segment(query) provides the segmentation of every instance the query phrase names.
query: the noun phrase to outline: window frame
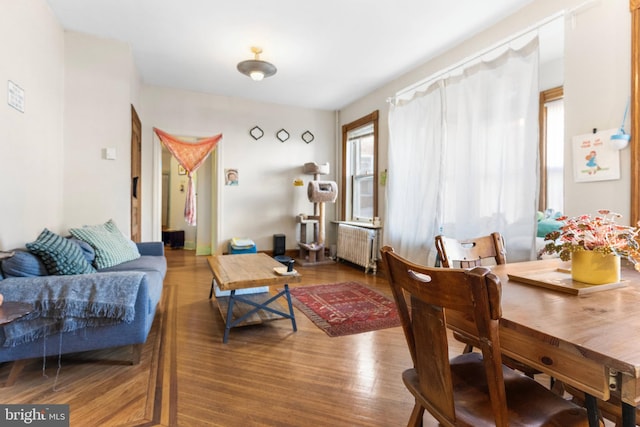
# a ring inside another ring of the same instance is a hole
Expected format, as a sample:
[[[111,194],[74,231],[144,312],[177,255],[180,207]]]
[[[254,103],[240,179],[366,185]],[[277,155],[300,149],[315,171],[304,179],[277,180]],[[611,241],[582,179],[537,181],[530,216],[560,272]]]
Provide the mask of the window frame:
[[[631,160],[630,171],[631,175],[630,180],[630,224],[637,224],[640,219],[640,144],[638,136],[640,132],[640,41],[640,0],[630,0],[629,4],[631,16],[631,104],[630,116],[631,128],[630,156]]]
[[[350,165],[348,165],[348,137],[350,132],[359,128],[369,125],[373,125],[373,153],[374,157],[373,166],[373,217],[378,217],[378,127],[379,109],[369,114],[342,126],[342,167],[341,194],[341,220],[346,221],[353,220],[353,208],[346,209],[353,204],[348,195],[353,195],[353,178],[350,174]],[[346,215],[350,212],[349,219]],[[348,190],[351,185],[351,191]],[[358,222],[366,222],[361,220]]]
[[[547,148],[547,140],[546,136],[547,126],[547,111],[545,105],[548,102],[563,99],[563,86],[556,87],[546,90],[540,92],[539,103],[539,152],[540,174],[540,178],[538,210],[543,212],[547,207],[547,164],[546,160]]]

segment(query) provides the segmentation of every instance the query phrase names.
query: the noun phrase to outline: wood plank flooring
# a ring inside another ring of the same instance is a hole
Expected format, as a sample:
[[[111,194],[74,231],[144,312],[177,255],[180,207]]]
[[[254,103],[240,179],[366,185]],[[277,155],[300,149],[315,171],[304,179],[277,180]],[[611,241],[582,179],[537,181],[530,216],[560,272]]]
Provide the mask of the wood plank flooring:
[[[163,305],[158,311],[152,331],[143,350],[140,365],[130,365],[131,348],[119,348],[62,357],[57,381],[58,357],[30,361],[13,387],[0,388],[0,403],[18,403],[69,404],[71,426],[239,426],[345,426],[406,426],[414,401],[401,382],[401,372],[412,364],[400,327],[337,338],[330,338],[296,309],[298,331],[294,333],[289,320],[278,320],[264,324],[232,329],[227,344],[222,343],[224,324],[214,300],[208,300],[212,277],[205,257],[197,257],[190,251],[167,249],[168,270],[163,293]],[[392,295],[382,274],[366,274],[360,269],[343,263],[309,267],[295,266],[304,279],[296,286],[356,280]],[[0,382],[8,376],[10,364],[0,365]],[[438,425],[427,414],[424,426]]]

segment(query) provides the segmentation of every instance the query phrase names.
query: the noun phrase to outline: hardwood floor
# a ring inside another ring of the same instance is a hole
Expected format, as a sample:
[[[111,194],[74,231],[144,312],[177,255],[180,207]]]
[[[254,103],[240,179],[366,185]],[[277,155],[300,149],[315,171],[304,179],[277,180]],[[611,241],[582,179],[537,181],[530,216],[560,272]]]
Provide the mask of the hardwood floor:
[[[197,269],[193,268],[193,258],[187,255],[180,260],[185,264],[173,267],[172,276],[166,283],[177,289],[176,298],[177,390],[176,425],[269,426],[405,426],[413,403],[400,378],[401,371],[411,363],[401,329],[397,328],[331,339],[296,309],[297,332],[292,332],[290,321],[280,320],[261,325],[232,329],[228,344],[222,344],[224,325],[214,301],[207,300],[211,277],[204,258],[195,259]],[[374,276],[351,266],[337,264],[304,268],[296,266],[304,280],[295,286],[356,280],[382,290],[390,296],[390,292],[382,275]],[[170,253],[172,265],[177,260]]]
[[[58,358],[36,359],[29,362],[13,387],[0,388],[0,402],[7,404],[70,404],[70,426],[222,426],[227,427],[264,426],[291,427],[306,426],[374,426],[389,427],[406,425],[413,406],[413,400],[401,381],[401,372],[412,365],[401,327],[336,338],[329,337],[296,308],[297,333],[292,332],[290,320],[277,320],[265,324],[231,329],[228,344],[221,343],[225,325],[214,299],[208,299],[212,277],[205,257],[196,257],[192,251],[167,249],[168,271],[165,281],[162,302],[138,365],[131,365],[131,346],[61,357],[58,376]],[[340,263],[311,267],[295,266],[304,279],[291,287],[355,280],[392,295],[382,273],[365,275],[362,269]],[[0,365],[0,382],[7,378],[11,364]],[[424,426],[431,427],[438,424],[426,414]],[[455,341],[452,353],[458,353],[463,346]]]
[[[0,388],[0,403],[70,404],[70,426],[308,426],[405,426],[414,403],[401,382],[401,371],[412,364],[400,327],[337,338],[330,338],[296,309],[298,331],[294,333],[289,320],[279,320],[260,325],[231,329],[228,344],[222,344],[224,324],[214,299],[208,300],[211,276],[205,257],[196,257],[192,251],[167,249],[168,270],[163,293],[163,307],[159,309],[139,365],[130,365],[131,347],[91,352],[62,357],[57,378],[58,358],[36,359],[29,362],[13,387]],[[295,267],[303,275],[303,281],[295,286],[355,280],[381,290],[391,296],[382,273],[365,275],[362,269],[343,264],[332,264],[312,267]],[[10,364],[0,365],[0,381],[7,379]]]

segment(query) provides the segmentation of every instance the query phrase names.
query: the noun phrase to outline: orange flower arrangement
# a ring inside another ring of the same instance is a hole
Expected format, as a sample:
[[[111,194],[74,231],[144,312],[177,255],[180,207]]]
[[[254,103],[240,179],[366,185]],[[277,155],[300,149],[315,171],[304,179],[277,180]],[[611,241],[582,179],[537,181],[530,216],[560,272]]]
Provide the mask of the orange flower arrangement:
[[[556,219],[565,223],[558,231],[553,231],[545,236],[545,240],[549,241],[542,252],[550,254],[557,252],[562,260],[567,261],[571,259],[571,253],[579,251],[594,251],[606,254],[613,254],[632,262],[636,270],[640,272],[640,244],[638,240],[639,228],[617,224],[616,220],[622,217],[618,214],[604,209],[598,211],[598,216],[583,215],[571,218],[563,216]]]

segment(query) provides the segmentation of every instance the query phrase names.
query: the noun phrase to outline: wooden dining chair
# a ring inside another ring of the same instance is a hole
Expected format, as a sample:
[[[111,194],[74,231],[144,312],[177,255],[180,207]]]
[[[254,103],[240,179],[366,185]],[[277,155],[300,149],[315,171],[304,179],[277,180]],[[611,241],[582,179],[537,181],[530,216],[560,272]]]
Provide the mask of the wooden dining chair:
[[[468,268],[482,265],[485,260],[490,259],[495,264],[506,264],[506,252],[504,240],[501,234],[497,232],[494,232],[489,235],[470,239],[459,240],[441,235],[435,236],[435,243],[438,257],[443,267],[449,268],[453,267]]]
[[[422,426],[424,410],[428,411],[442,426],[588,426],[586,410],[554,393],[532,379],[503,365],[499,337],[499,320],[501,316],[501,281],[485,267],[477,267],[472,270],[433,268],[418,265],[404,259],[395,253],[392,248],[385,246],[381,251],[385,270],[397,307],[414,367],[406,370],[402,374],[403,382],[416,400],[408,426]],[[474,352],[459,355],[449,359],[446,317],[455,312],[469,319],[477,331],[477,340],[481,353]]]
[[[489,235],[470,239],[459,240],[441,235],[435,236],[435,244],[439,260],[440,260],[442,267],[449,268],[457,267],[462,268],[468,268],[482,265],[483,261],[489,259],[494,264],[506,264],[506,251],[503,237],[498,232],[494,232]],[[466,353],[473,351],[473,345],[469,342],[470,340],[463,335],[456,333],[453,336],[458,340],[466,344],[463,352]],[[526,370],[527,374],[533,374],[537,372]]]

